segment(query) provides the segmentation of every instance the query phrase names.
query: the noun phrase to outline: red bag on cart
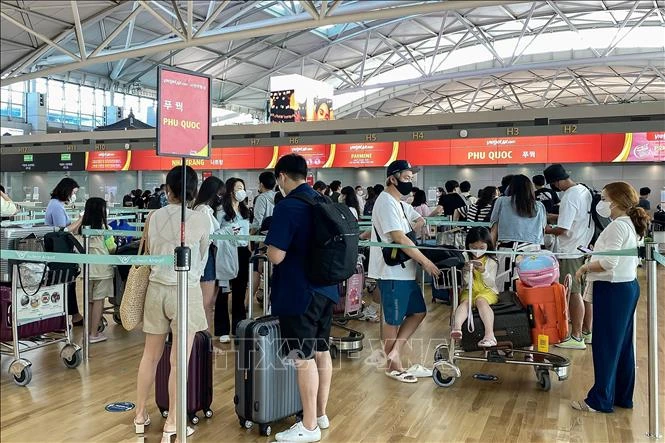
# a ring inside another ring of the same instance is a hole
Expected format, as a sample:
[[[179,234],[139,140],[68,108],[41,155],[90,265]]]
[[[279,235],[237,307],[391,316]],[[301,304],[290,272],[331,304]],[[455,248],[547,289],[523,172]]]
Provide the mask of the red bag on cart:
[[[18,339],[23,339],[33,337],[52,332],[63,331],[66,326],[66,319],[64,315],[63,316],[40,320],[24,325],[18,327]],[[0,286],[0,342],[9,342],[13,340],[12,329],[12,295],[10,286]],[[19,302],[32,303],[40,303],[43,301],[35,299],[42,296],[40,291],[31,298],[27,296],[27,300],[22,300]],[[49,295],[55,297],[55,293]],[[61,298],[65,294],[60,294]]]
[[[526,308],[529,315],[532,328],[531,332],[533,344],[538,345],[538,335],[547,335],[549,338],[549,344],[556,344],[566,340],[569,334],[569,323],[568,314],[567,291],[564,285],[556,283],[546,287],[528,287],[522,281],[517,280],[516,285],[518,297],[520,301]]]

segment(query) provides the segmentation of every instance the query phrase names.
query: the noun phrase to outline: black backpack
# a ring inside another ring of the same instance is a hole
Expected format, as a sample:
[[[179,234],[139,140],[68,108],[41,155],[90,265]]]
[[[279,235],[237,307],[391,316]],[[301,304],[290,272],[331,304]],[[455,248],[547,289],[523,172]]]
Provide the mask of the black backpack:
[[[66,232],[62,231],[51,232],[44,234],[44,252],[61,253],[73,253],[75,249],[82,254],[86,252],[81,244],[70,232]],[[49,262],[48,265],[50,284],[55,284],[69,282],[73,281],[80,273],[80,266],[75,263],[65,263]]]
[[[359,227],[356,219],[346,205],[335,203],[330,203],[321,198],[313,198],[302,195],[293,195],[292,197],[307,203],[312,207],[313,220],[306,271],[307,278],[312,283],[323,286],[334,285],[345,281],[355,273],[358,260]]]
[[[159,209],[163,206],[161,206],[160,195],[158,194],[153,194],[149,199],[147,205],[147,209]]]
[[[600,216],[597,212],[596,208],[597,204],[601,201],[601,194],[597,191],[591,188],[585,184],[581,183],[591,194],[592,197],[591,206],[589,213],[589,228],[593,223],[594,233],[590,245],[594,245],[598,238],[601,232],[611,223],[611,219]]]

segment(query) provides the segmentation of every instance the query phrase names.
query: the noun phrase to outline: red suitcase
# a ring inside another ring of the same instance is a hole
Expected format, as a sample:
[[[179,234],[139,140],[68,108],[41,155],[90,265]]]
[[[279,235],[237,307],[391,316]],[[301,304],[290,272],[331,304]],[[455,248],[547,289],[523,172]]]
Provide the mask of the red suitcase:
[[[206,418],[212,417],[213,413],[211,409],[213,389],[212,384],[213,349],[212,338],[207,331],[196,332],[190,357],[187,386],[187,410],[190,422],[195,425],[200,421],[197,412],[202,411]],[[169,401],[168,386],[168,380],[170,372],[171,336],[170,334],[157,368],[155,388],[155,397],[158,408],[164,417],[168,416]]]
[[[64,315],[60,317],[56,317],[38,321],[24,325],[18,327],[18,331],[19,339],[23,339],[33,337],[52,332],[63,331],[66,326],[66,319]],[[11,287],[2,285],[0,288],[0,342],[9,342],[13,340],[12,329],[12,315],[11,311],[12,299]]]
[[[567,291],[563,284],[555,283],[547,287],[529,287],[525,285],[519,280],[517,280],[517,294],[522,304],[526,307],[532,321],[532,328],[531,332],[533,344],[537,345],[539,335],[547,335],[549,338],[549,344],[557,344],[567,339],[569,331],[567,297]]]

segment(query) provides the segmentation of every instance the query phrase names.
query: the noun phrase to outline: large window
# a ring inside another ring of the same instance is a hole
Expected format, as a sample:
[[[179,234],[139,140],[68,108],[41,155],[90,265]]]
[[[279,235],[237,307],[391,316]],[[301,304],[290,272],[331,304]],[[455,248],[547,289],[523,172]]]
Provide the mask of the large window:
[[[24,83],[15,83],[0,89],[0,116],[16,119],[23,118],[25,115],[25,102]]]

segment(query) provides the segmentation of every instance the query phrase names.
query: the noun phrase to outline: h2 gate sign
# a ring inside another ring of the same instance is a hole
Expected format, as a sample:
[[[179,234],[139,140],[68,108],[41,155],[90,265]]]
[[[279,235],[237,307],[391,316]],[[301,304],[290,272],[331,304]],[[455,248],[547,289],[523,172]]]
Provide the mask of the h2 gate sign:
[[[211,152],[210,144],[211,140],[210,128],[211,124],[211,77],[183,70],[160,66],[158,70],[158,101],[157,124],[157,154],[161,156],[169,156],[204,159],[210,158]]]

